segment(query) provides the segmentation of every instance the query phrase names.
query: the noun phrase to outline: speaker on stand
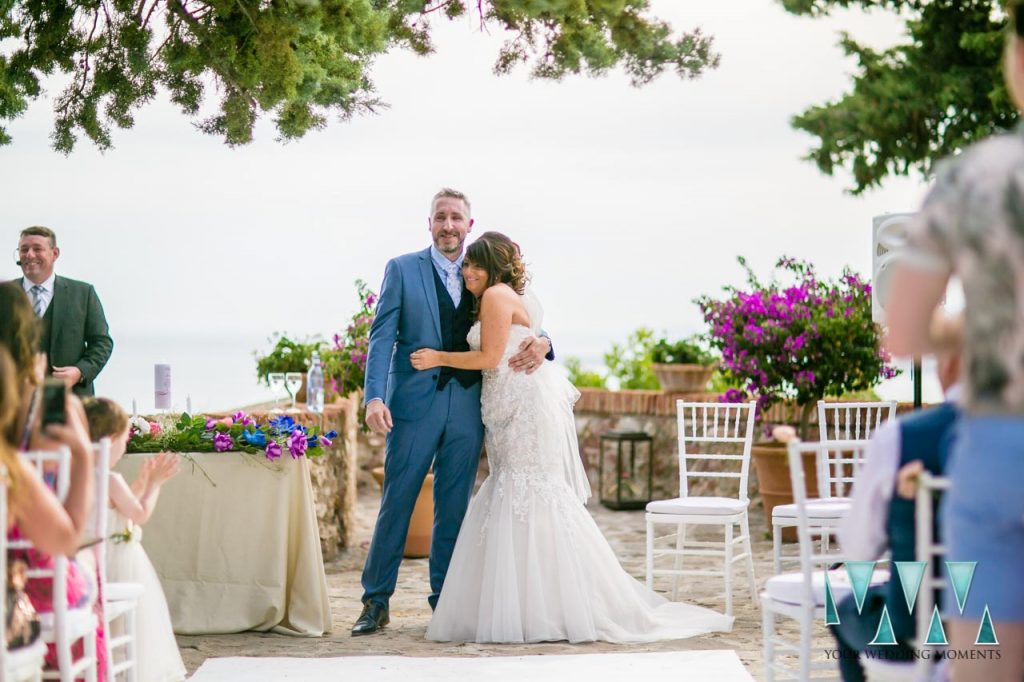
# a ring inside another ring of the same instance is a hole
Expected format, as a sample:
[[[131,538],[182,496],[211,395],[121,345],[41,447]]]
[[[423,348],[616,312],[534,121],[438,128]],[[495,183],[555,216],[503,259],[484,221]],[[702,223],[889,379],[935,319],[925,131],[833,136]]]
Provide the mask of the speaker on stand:
[[[881,325],[885,325],[885,304],[891,288],[891,278],[896,266],[905,258],[907,241],[906,235],[913,213],[894,213],[874,217],[872,228],[872,320]],[[921,376],[922,364],[920,356],[915,356],[912,360],[913,403],[916,410],[922,406],[922,380]]]

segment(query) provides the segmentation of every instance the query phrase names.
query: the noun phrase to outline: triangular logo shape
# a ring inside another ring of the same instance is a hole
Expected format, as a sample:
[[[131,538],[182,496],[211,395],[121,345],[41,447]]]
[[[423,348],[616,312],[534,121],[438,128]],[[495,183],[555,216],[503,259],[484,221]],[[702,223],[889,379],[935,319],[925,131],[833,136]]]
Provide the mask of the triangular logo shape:
[[[846,561],[845,566],[855,598],[858,615],[861,613],[862,609],[873,572],[877,562],[871,561]]]
[[[895,564],[909,613],[913,613],[916,601],[923,579],[925,571],[928,565],[927,562],[909,561],[896,561]]]
[[[927,637],[925,641],[925,645],[948,645],[948,643],[937,605],[935,605],[930,623]]]
[[[829,578],[829,571],[824,571],[825,585],[825,625],[839,625],[840,621],[837,610]]]
[[[977,562],[958,562],[946,561],[946,565],[949,576],[956,598],[960,614],[963,614],[969,592],[973,578]]]
[[[897,643],[886,605],[883,609],[879,625],[874,638],[869,644],[874,645],[896,645]]]
[[[990,614],[988,605],[986,605],[975,643],[977,645],[997,645],[999,644]]]

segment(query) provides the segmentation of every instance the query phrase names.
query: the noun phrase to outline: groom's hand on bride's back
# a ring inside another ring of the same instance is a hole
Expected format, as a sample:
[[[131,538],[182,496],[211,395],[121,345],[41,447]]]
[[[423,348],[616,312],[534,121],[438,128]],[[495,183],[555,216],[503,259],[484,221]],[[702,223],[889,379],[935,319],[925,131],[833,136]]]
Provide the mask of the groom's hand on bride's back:
[[[393,428],[393,422],[391,412],[381,399],[376,399],[369,402],[366,407],[366,423],[369,428],[378,434],[385,435]]]
[[[550,340],[545,337],[531,336],[523,340],[519,347],[519,351],[509,359],[509,366],[516,372],[524,371],[530,375],[541,366],[551,349]]]

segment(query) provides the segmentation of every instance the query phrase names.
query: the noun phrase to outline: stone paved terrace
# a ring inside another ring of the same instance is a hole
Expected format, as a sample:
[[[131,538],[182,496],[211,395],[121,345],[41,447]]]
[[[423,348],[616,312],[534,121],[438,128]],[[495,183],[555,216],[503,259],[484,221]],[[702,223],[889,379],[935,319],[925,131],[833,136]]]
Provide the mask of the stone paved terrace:
[[[431,613],[426,601],[428,592],[427,559],[404,560],[397,589],[391,603],[391,624],[379,634],[356,638],[349,636],[349,629],[361,610],[359,578],[379,504],[379,492],[361,489],[356,509],[355,542],[326,568],[335,631],[321,638],[300,638],[264,633],[178,637],[179,646],[190,675],[208,658],[231,656],[333,657],[359,655],[448,656],[474,656],[668,651],[706,649],[734,649],[755,679],[763,680],[760,609],[749,599],[741,571],[735,574],[741,585],[734,593],[736,621],[732,633],[717,633],[689,639],[640,645],[546,643],[527,645],[442,644],[425,641],[424,635]],[[589,509],[627,571],[642,580],[645,542],[643,512],[609,511],[592,500]],[[771,544],[760,504],[750,509],[756,572],[759,588],[771,573]],[[721,578],[690,578],[692,583],[679,598],[716,609],[724,609]],[[822,624],[818,629],[815,646],[832,646]],[[788,622],[785,630],[794,632]]]

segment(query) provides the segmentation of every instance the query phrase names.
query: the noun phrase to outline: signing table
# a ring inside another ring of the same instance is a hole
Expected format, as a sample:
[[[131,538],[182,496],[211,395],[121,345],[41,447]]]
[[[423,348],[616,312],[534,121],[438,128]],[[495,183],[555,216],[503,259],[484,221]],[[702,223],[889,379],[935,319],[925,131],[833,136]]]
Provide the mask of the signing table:
[[[257,630],[318,637],[331,629],[329,601],[307,459],[292,460],[287,454],[274,463],[259,455],[231,452],[183,454],[180,474],[163,485],[154,514],[145,526],[142,543],[160,578],[176,634],[213,634]],[[127,455],[115,468],[131,483],[146,455]]]

